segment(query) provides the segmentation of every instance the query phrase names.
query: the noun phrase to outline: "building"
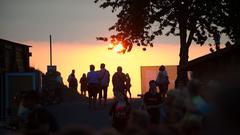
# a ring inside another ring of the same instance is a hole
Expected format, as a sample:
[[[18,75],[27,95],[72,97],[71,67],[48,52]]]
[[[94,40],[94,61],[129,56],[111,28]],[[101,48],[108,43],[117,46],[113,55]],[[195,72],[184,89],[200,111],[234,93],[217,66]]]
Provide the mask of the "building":
[[[29,52],[29,48],[32,46],[22,44],[9,41],[2,39],[0,39],[0,73],[7,72],[23,72],[28,71],[30,67],[29,66],[29,58],[32,54]]]
[[[240,55],[240,45],[231,45],[227,47],[211,53],[195,59],[188,62],[187,70],[192,72],[192,77],[201,80],[202,82],[206,82],[209,80],[227,80],[224,78],[235,78],[235,79],[240,77],[240,59],[239,61]]]
[[[37,76],[33,73],[30,73],[30,67],[29,60],[31,55],[33,55],[28,51],[31,46],[13,42],[8,40],[0,39],[0,120],[5,118],[8,117],[8,113],[12,107],[13,101],[13,99],[17,93],[25,87],[25,88],[34,86],[35,82],[32,81],[34,76]]]

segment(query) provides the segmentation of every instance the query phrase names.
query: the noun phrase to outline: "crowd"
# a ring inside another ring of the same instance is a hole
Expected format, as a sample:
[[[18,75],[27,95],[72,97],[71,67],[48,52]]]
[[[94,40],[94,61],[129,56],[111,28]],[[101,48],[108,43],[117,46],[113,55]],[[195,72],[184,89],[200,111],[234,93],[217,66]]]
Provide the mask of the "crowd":
[[[80,94],[84,96],[88,94],[89,108],[92,109],[96,109],[96,105],[97,99],[100,106],[102,103],[106,106],[107,98],[108,88],[110,81],[110,75],[109,71],[105,68],[105,64],[103,62],[100,66],[100,70],[96,71],[94,65],[90,65],[89,68],[90,70],[87,74],[83,73],[81,78],[79,79],[80,87]],[[130,92],[131,84],[131,79],[128,73],[126,73],[126,74],[122,72],[122,68],[123,67],[119,66],[117,68],[117,72],[114,73],[112,77],[112,81],[114,97],[118,96],[116,95],[122,94],[128,98],[131,98],[131,90]],[[75,91],[77,91],[78,85],[77,78],[76,80],[75,74],[75,70],[72,70],[72,72],[68,77],[69,88]],[[129,97],[127,97],[127,92],[129,95]]]
[[[122,93],[118,93],[110,111],[109,114],[112,118],[112,128],[109,128],[101,130],[95,130],[90,127],[84,129],[84,126],[78,125],[67,127],[59,132],[60,135],[80,134],[89,135],[211,135],[215,134],[222,135],[238,135],[240,126],[239,123],[240,118],[238,104],[240,94],[238,81],[232,83],[232,82],[226,79],[224,83],[211,80],[212,81],[202,82],[196,79],[191,79],[188,83],[187,87],[179,89],[170,90],[166,92],[166,95],[162,95],[162,93],[157,91],[158,83],[154,80],[149,81],[149,90],[143,97],[144,108],[138,109],[133,109],[127,98]]]
[[[92,128],[85,125],[74,125],[65,127],[60,129],[53,115],[41,106],[39,100],[39,95],[32,91],[24,95],[19,107],[18,116],[22,133],[32,135],[40,134],[75,135],[149,135],[207,135],[218,134],[223,135],[227,134],[234,135],[239,133],[238,129],[240,128],[239,123],[240,118],[238,105],[240,89],[237,79],[229,79],[232,81],[225,79],[219,82],[213,81],[202,82],[199,80],[193,78],[189,81],[187,86],[179,89],[168,90],[169,81],[167,72],[164,66],[160,67],[156,80],[149,80],[149,91],[142,96],[142,106],[134,108],[129,101],[131,98],[131,93],[127,97],[127,92],[130,92],[131,83],[129,75],[122,72],[122,67],[119,66],[113,75],[112,80],[114,96],[114,100],[109,111],[109,117],[111,118],[112,126],[106,129],[98,130]],[[90,70],[87,74],[83,74],[80,80],[82,95],[86,95],[86,91],[88,93],[89,109],[96,109],[97,95],[99,104],[106,104],[107,100],[107,93],[110,75],[107,69],[105,69],[105,64],[100,64],[100,71],[95,71],[95,66],[90,64]],[[70,89],[77,89],[77,82],[74,69],[69,76],[68,80]]]

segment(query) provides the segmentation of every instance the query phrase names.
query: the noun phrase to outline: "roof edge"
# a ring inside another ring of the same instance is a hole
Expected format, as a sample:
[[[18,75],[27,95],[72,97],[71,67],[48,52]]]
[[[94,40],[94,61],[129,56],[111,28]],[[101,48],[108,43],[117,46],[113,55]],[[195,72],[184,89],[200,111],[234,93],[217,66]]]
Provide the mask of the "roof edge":
[[[0,41],[8,42],[13,44],[17,44],[21,46],[29,47],[33,47],[32,46],[24,44],[11,41],[5,39],[1,39],[0,37]]]

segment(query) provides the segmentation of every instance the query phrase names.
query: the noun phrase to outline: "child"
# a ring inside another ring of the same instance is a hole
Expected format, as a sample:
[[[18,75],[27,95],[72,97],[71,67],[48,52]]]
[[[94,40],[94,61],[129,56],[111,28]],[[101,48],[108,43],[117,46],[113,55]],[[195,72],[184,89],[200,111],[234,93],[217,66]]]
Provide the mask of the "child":
[[[81,95],[86,96],[87,86],[87,78],[85,73],[83,73],[82,77],[81,77],[79,82],[81,85],[80,89],[81,91]]]
[[[131,108],[129,103],[126,97],[123,93],[119,92],[110,110],[109,115],[112,116],[112,126],[120,132],[123,132],[125,128],[126,127],[130,112]]]

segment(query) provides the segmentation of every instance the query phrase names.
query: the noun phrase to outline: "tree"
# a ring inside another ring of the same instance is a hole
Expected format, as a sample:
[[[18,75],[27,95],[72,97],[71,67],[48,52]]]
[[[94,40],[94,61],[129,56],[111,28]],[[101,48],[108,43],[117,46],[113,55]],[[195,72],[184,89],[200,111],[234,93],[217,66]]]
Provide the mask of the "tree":
[[[226,2],[226,10],[227,16],[225,16],[221,18],[222,20],[220,25],[224,28],[222,32],[226,33],[228,35],[232,42],[236,43],[237,42],[239,43],[236,45],[240,45],[239,42],[240,44],[240,19],[239,21],[240,16],[240,12],[239,8],[238,1],[234,0],[229,0],[227,1]]]
[[[197,44],[203,45],[208,38],[213,36],[216,32],[226,32],[231,33],[232,29],[228,28],[224,29],[227,23],[224,19],[228,18],[228,6],[231,5],[224,0],[95,0],[96,3],[101,1],[100,7],[103,8],[111,7],[113,12],[117,12],[118,21],[108,30],[113,30],[117,31],[117,34],[111,36],[111,41],[114,42],[118,41],[122,41],[127,51],[131,51],[133,44],[137,44],[139,46],[153,46],[152,42],[156,36],[160,36],[164,34],[167,36],[171,34],[180,37],[180,51],[179,55],[180,59],[178,69],[176,83],[175,81],[176,88],[179,85],[186,85],[187,81],[188,81],[186,67],[188,62],[188,58],[189,48],[193,41]]]

